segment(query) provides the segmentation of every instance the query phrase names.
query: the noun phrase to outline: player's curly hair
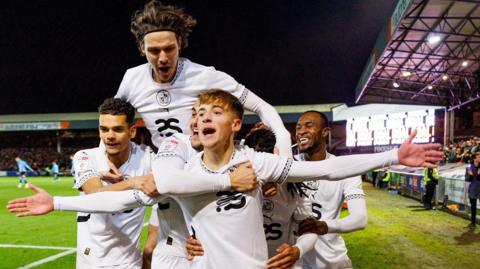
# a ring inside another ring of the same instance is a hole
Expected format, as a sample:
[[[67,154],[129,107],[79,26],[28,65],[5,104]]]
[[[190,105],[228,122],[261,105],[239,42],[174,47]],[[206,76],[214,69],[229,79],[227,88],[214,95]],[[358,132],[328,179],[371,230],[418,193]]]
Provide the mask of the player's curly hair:
[[[127,119],[129,126],[131,126],[135,124],[135,108],[129,103],[121,99],[117,98],[108,98],[104,100],[104,102],[98,107],[98,111],[100,115],[125,115]]]
[[[258,129],[248,133],[245,138],[245,145],[246,145],[259,152],[264,152],[273,153],[276,142],[276,140],[275,136],[273,132],[267,129]]]
[[[142,50],[144,43],[144,36],[150,32],[161,31],[170,31],[174,32],[181,43],[181,49],[188,47],[188,37],[197,22],[191,15],[184,13],[183,9],[170,5],[165,5],[156,0],[152,0],[146,4],[143,9],[135,11],[131,19],[131,24],[130,31],[135,37],[139,51],[143,54]]]
[[[273,153],[276,142],[275,134],[269,129],[265,127],[259,128],[251,131],[246,135],[244,144],[248,146],[258,152],[262,152]],[[306,190],[308,189],[312,190],[308,186],[303,183],[287,183],[287,191],[293,196],[297,195],[301,197],[301,196],[308,197]]]

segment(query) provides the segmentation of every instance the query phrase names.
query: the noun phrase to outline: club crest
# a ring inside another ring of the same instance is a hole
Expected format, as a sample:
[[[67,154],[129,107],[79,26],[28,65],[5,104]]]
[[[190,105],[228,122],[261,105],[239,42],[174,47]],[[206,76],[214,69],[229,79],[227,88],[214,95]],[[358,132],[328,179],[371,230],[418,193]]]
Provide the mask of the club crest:
[[[169,105],[171,101],[171,96],[168,90],[166,90],[162,89],[164,90],[159,90],[157,93],[156,98],[159,105],[165,107]]]

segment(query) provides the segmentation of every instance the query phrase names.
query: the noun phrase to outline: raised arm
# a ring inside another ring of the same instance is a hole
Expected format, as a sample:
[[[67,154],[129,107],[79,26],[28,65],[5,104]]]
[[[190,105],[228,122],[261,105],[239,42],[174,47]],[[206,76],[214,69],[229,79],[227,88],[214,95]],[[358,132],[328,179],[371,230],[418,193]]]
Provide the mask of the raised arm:
[[[248,90],[244,103],[244,107],[248,110],[256,113],[260,117],[261,121],[271,128],[275,135],[276,139],[276,145],[279,149],[280,155],[290,157],[292,156],[290,132],[286,129],[278,113],[273,106],[269,104],[252,92]]]

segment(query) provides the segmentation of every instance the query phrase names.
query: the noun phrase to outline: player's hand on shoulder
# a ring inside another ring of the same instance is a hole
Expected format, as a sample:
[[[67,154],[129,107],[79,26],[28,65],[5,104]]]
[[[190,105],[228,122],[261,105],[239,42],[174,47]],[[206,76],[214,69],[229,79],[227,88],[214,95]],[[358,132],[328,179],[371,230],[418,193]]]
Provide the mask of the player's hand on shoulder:
[[[257,177],[253,169],[251,162],[246,162],[241,164],[233,171],[229,173],[230,179],[231,187],[234,191],[243,192],[247,192],[257,188],[258,184]]]
[[[286,269],[291,268],[300,257],[300,250],[295,246],[291,246],[285,243],[276,249],[276,250],[278,254],[268,260],[267,264],[265,268],[266,269]]]

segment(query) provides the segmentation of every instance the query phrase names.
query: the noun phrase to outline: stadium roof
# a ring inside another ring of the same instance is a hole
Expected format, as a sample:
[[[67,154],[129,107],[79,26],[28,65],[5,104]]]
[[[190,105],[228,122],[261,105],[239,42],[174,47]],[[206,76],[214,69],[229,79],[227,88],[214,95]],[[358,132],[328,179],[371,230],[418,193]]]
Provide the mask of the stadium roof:
[[[375,47],[369,59],[356,88],[356,103],[391,103],[433,105],[445,106],[452,110],[480,99],[479,91],[480,27],[480,1],[424,0],[399,0],[390,18],[377,39]]]

